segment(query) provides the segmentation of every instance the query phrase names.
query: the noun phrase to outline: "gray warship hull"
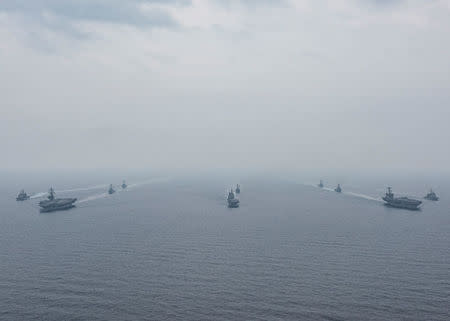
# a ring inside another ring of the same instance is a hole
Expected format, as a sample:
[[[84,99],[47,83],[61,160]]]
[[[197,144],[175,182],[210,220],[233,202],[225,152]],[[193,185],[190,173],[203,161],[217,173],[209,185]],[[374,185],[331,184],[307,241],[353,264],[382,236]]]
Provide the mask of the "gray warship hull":
[[[404,209],[411,210],[418,210],[420,205],[422,204],[422,201],[417,200],[406,197],[394,197],[391,187],[388,187],[387,191],[385,195],[385,196],[381,198],[386,202],[385,205],[391,207]]]
[[[231,208],[237,208],[239,207],[239,203],[240,203],[238,199],[231,199],[233,200],[228,200],[228,207]]]
[[[235,197],[235,195],[232,189],[231,189],[228,195],[227,199],[228,207],[231,208],[235,208],[239,207],[239,203],[240,203],[239,199]]]
[[[24,201],[30,199],[30,196],[25,193],[26,192],[22,189],[16,198],[16,201]]]
[[[383,197],[383,200],[386,202],[385,205],[391,207],[404,209],[413,210],[417,210],[419,209],[422,202],[417,200],[406,198],[396,198],[390,199],[392,198]]]
[[[43,213],[58,211],[67,210],[72,208],[75,207],[74,203],[75,203],[77,199],[75,198],[66,198],[62,199],[57,199],[42,201],[39,204],[40,208],[41,206],[40,212]]]
[[[434,190],[430,190],[430,192],[423,198],[425,199],[433,201],[438,201],[439,199],[439,197],[432,191]]]

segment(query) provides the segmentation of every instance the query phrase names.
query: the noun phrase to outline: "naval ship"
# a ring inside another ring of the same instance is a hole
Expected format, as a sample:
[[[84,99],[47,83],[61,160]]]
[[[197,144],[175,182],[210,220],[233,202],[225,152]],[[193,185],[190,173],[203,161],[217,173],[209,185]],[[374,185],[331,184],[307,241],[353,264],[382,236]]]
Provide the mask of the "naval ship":
[[[324,186],[323,182],[321,179],[318,185],[319,188],[323,188]]]
[[[336,192],[341,193],[342,191],[340,184],[339,183],[335,189]]]
[[[123,182],[121,186],[123,190],[124,189],[127,188],[127,185],[124,179]]]
[[[418,210],[420,205],[422,204],[422,201],[417,200],[406,197],[394,197],[391,187],[388,187],[387,191],[385,195],[382,199],[386,202],[386,205],[397,208],[400,208],[412,210]]]
[[[27,195],[23,189],[22,189],[16,198],[16,201],[24,201],[29,199],[31,197]]]
[[[50,212],[69,209],[76,206],[73,203],[78,199],[74,198],[55,198],[55,193],[52,187],[49,190],[48,200],[40,201],[39,204],[40,208],[41,206],[40,212]]]
[[[438,201],[439,199],[439,198],[431,188],[430,191],[424,198],[425,199],[434,201]]]
[[[238,198],[236,198],[234,192],[232,188],[229,193],[227,199],[229,209],[230,208],[238,208],[240,202]]]
[[[241,185],[237,184],[236,188],[235,192],[236,190],[236,194],[240,194],[240,186]]]
[[[108,190],[108,193],[111,194],[115,193],[115,191],[112,184],[110,184],[110,186]]]

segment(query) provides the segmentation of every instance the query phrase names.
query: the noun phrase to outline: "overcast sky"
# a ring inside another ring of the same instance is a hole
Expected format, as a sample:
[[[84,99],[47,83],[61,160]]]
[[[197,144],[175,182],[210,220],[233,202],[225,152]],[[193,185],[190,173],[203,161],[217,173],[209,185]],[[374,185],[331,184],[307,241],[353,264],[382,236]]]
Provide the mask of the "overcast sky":
[[[450,167],[450,0],[287,0],[283,1],[231,0],[5,0],[0,3],[0,167],[4,169],[37,168],[196,168],[345,169],[396,169],[448,171]]]

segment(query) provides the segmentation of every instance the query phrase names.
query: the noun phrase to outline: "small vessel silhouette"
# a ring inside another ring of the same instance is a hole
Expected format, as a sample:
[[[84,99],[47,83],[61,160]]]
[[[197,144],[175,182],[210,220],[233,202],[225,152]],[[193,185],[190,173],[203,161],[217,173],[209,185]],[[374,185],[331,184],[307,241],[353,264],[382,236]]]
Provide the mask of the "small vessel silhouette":
[[[240,194],[240,186],[241,185],[237,184],[236,188],[235,192],[236,190],[236,194]]]
[[[323,188],[324,186],[323,182],[321,179],[318,185],[319,188]]]
[[[240,203],[239,199],[235,197],[235,194],[232,188],[229,192],[227,199],[229,209],[230,208],[238,208]]]
[[[342,191],[340,184],[339,183],[335,189],[336,192],[341,193]]]
[[[23,189],[22,189],[16,198],[16,201],[24,201],[30,199],[30,196],[27,195]]]
[[[439,200],[439,198],[431,188],[430,191],[424,198],[428,200],[437,201]]]
[[[124,179],[123,182],[121,186],[123,190],[124,189],[127,188],[127,185]]]
[[[115,191],[112,184],[110,184],[110,186],[108,190],[108,193],[111,194],[115,193]]]

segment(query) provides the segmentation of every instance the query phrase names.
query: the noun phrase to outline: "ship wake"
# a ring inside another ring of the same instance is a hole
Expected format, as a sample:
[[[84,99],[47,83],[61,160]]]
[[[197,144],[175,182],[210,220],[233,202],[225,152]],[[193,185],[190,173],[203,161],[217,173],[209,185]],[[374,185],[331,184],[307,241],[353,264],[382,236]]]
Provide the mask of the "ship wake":
[[[87,197],[81,200],[77,201],[77,203],[83,203],[99,199],[104,198],[108,196],[108,193],[105,192],[105,193],[98,194],[90,196]]]
[[[349,191],[342,191],[341,194],[343,194],[351,196],[368,200],[373,201],[379,202],[383,202],[384,201],[380,198],[377,198],[372,196],[360,193],[353,192]],[[332,188],[326,187],[320,187],[315,184],[307,183],[303,185],[310,186],[311,186],[321,190],[323,190],[331,192],[335,192],[336,191]]]
[[[46,192],[39,192],[41,193],[37,193],[31,196],[30,199],[42,198],[43,197],[49,194]]]
[[[123,189],[118,187],[116,190],[116,193],[126,192],[126,191],[146,185],[159,183],[166,182],[170,180],[170,178],[154,178],[156,179],[152,179],[144,181],[131,184],[126,187],[128,188]],[[79,203],[77,204],[96,200],[113,196],[106,192],[89,196],[88,196],[76,202]],[[108,187],[110,185],[96,185],[95,189]],[[77,190],[80,191],[81,189],[74,189],[72,190],[65,190],[68,191],[73,191]],[[90,189],[94,189],[94,187],[90,187]]]

